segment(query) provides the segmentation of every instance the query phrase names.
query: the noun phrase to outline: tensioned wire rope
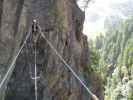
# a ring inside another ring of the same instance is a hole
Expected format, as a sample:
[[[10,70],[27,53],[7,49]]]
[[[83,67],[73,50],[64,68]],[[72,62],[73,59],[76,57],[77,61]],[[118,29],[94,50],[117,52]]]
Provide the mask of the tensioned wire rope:
[[[38,27],[40,30],[39,32],[41,35],[46,41],[56,54],[65,65],[72,73],[74,76],[81,84],[92,97],[93,99],[98,100],[99,100],[97,96],[90,91],[90,90],[86,85],[80,78],[76,73],[71,67],[64,59],[58,52],[54,47],[50,41],[49,41],[41,30],[41,27],[38,25]],[[4,77],[0,83],[0,89],[1,89],[6,80],[9,76],[11,72],[12,72],[16,61],[21,52],[27,41],[30,36],[30,32],[29,32],[26,37],[25,41],[24,42],[20,48],[18,52],[14,58],[10,66],[9,67],[9,68]]]
[[[35,70],[34,74],[35,73],[34,77],[31,77],[34,81],[35,88],[34,86],[35,92],[35,100],[38,100],[38,92],[37,79],[41,78],[37,76],[37,55],[36,44],[35,42],[35,47],[34,52],[35,50],[34,54],[35,60],[34,58],[35,62],[34,67],[35,68],[34,72]]]
[[[80,78],[76,73],[71,67],[64,59],[60,54],[54,47],[52,44],[46,37],[42,31],[40,25],[39,27],[39,23],[38,26],[39,32],[44,39],[45,41],[46,39],[46,41],[51,48],[52,50],[53,48],[53,50],[60,59],[64,64],[66,67],[67,68],[71,71],[74,76],[81,84],[92,97],[94,100],[99,100],[97,96],[93,93],[91,91],[87,86]]]
[[[5,82],[8,77],[9,77],[10,73],[12,73],[13,70],[17,59],[21,52],[27,42],[27,41],[30,36],[31,32],[29,32],[26,36],[26,37],[23,43],[18,52],[15,56],[8,69],[8,70],[4,76],[1,82],[0,83],[0,89],[1,89]]]
[[[7,71],[2,80],[0,83],[0,89],[1,89],[5,82],[8,77],[9,77],[10,73],[12,73],[13,69],[15,65],[15,63],[21,52],[27,42],[27,41],[30,36],[31,32],[29,32],[26,37],[23,43],[18,52],[14,58],[10,66],[9,67],[8,71]],[[31,78],[35,80],[35,100],[38,100],[37,96],[38,98],[38,96],[37,93],[38,95],[37,90],[37,79],[40,77],[37,77],[37,70],[36,66],[37,68],[36,63],[36,55],[37,57],[36,52],[36,45],[35,48],[35,65],[34,63],[35,69],[35,77],[33,77]]]

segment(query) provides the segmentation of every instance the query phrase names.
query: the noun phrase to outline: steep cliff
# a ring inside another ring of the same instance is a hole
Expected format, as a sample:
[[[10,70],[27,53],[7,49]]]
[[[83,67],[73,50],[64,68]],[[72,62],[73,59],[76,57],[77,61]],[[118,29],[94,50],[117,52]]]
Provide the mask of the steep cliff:
[[[5,74],[12,60],[18,51],[26,35],[30,30],[33,19],[37,19],[43,31],[47,38],[54,46],[65,60],[70,64],[76,73],[84,80],[83,71],[84,67],[87,67],[88,61],[88,57],[87,38],[82,33],[83,24],[84,18],[84,14],[78,7],[75,0],[1,0],[0,3],[0,69],[1,81]],[[89,97],[83,88],[75,78],[74,78],[69,70],[65,68],[63,64],[60,60],[48,45],[44,39],[39,38],[37,45],[37,74],[41,77],[38,80],[38,96],[39,100],[89,100]],[[32,46],[33,44],[30,39],[27,44],[21,53],[16,63],[16,66],[7,81],[8,85],[6,83],[2,90],[0,90],[0,100],[32,100],[35,98],[34,93],[34,82],[31,78],[34,72],[34,54]],[[6,89],[6,94],[4,97],[5,91]]]

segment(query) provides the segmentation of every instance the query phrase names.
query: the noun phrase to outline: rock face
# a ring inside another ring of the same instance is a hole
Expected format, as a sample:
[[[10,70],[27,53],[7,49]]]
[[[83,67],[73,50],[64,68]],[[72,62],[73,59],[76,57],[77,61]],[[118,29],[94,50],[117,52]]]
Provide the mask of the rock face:
[[[0,69],[1,81],[5,74],[13,58],[18,51],[27,33],[31,27],[32,21],[33,19],[37,19],[43,31],[47,38],[54,46],[61,55],[80,77],[83,79],[83,69],[87,66],[88,62],[88,51],[86,47],[87,43],[86,37],[82,34],[82,30],[84,18],[84,14],[78,7],[75,0],[1,0],[0,3]],[[89,97],[83,88],[79,83],[72,75],[70,71],[66,69],[61,61],[56,55],[43,38],[39,38],[37,45],[37,73],[40,77],[38,80],[38,100],[89,100]],[[34,74],[34,51],[32,39],[29,39],[27,44],[21,53],[16,63],[16,67],[14,68],[13,73],[10,73],[10,77],[7,80],[2,90],[0,90],[0,100],[32,100],[35,98],[34,93],[34,82],[31,78]],[[7,94],[4,96],[5,92]]]

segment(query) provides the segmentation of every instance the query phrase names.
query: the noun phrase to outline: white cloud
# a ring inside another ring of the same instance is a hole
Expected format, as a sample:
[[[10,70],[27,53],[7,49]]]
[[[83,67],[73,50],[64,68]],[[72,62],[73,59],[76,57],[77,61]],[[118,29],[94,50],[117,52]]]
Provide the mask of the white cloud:
[[[126,17],[120,10],[124,8],[121,8],[121,5],[126,3],[128,1],[132,1],[130,0],[96,0],[94,1],[89,3],[89,5],[87,9],[86,10],[86,17],[84,25],[84,29],[83,31],[86,35],[87,33],[88,38],[93,38],[95,37],[97,32],[104,31],[104,19],[108,16],[114,15],[114,16],[116,15],[121,17],[122,18],[126,18]],[[81,7],[82,6],[84,5],[83,0],[79,0],[81,1],[78,3]]]

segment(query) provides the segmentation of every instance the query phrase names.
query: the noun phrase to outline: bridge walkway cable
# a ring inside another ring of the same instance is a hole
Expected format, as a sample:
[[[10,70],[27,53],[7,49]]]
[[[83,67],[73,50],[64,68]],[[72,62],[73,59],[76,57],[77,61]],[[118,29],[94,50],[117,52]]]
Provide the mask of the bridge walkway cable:
[[[35,96],[35,100],[38,100],[38,88],[37,79],[41,78],[38,76],[37,75],[37,56],[36,43],[35,44],[34,57],[35,57],[34,62],[35,60],[34,65],[34,76],[30,76],[32,77],[30,78],[34,80],[34,84]]]

